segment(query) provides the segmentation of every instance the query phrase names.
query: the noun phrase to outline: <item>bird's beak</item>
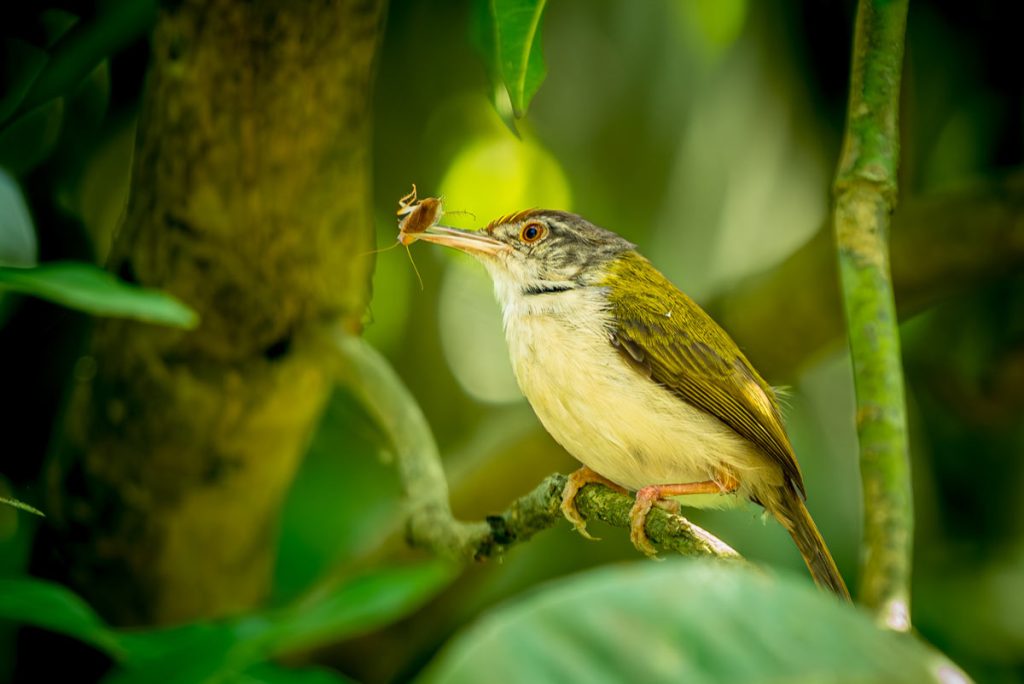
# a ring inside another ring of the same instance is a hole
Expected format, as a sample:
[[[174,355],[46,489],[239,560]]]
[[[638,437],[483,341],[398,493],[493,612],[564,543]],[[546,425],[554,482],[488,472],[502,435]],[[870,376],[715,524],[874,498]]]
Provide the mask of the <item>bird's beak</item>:
[[[509,247],[504,243],[484,233],[435,225],[428,228],[424,232],[415,234],[417,239],[453,248],[474,255],[483,255],[492,256],[509,251]]]

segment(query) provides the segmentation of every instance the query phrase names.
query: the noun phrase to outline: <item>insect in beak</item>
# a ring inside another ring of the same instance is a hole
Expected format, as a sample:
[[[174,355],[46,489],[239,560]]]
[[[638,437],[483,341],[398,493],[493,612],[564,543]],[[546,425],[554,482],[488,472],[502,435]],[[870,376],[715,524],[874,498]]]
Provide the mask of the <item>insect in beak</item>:
[[[399,208],[396,214],[400,219],[398,240],[403,245],[407,246],[416,240],[419,235],[438,222],[443,213],[442,203],[440,199],[431,197],[417,200],[417,190],[414,183],[411,192],[399,200]]]

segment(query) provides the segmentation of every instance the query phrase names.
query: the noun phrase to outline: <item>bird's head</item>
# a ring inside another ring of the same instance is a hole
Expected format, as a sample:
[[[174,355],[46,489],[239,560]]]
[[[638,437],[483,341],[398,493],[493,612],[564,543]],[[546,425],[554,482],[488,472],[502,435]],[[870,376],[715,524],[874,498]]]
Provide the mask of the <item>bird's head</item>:
[[[435,225],[417,235],[418,239],[454,248],[472,255],[485,265],[503,299],[509,296],[565,291],[589,285],[601,277],[608,262],[624,252],[635,249],[635,245],[615,234],[599,227],[574,214],[551,210],[529,210],[498,218],[481,231],[467,231]]]

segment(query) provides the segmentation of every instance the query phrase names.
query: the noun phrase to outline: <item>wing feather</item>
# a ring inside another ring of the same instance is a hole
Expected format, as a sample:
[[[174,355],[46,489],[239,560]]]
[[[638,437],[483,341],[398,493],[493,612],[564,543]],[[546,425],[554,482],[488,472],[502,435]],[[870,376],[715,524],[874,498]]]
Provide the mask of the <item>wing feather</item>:
[[[609,288],[608,302],[612,310],[610,340],[632,366],[692,405],[714,416],[760,448],[768,457],[777,462],[798,491],[804,495],[802,476],[784,428],[778,403],[773,390],[759,375],[725,331],[698,306],[637,253],[626,253],[614,262],[609,277],[626,278],[631,282],[625,287]]]

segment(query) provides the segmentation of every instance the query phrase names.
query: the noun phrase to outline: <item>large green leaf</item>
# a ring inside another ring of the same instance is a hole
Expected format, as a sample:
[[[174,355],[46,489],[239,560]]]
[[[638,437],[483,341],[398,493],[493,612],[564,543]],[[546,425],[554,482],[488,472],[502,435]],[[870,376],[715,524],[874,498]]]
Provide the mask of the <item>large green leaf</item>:
[[[61,585],[30,578],[0,579],[0,619],[38,627],[73,637],[101,649],[116,658],[125,655],[119,635],[109,628],[81,598]]]
[[[482,53],[493,81],[501,83],[507,93],[515,117],[522,118],[546,74],[546,67],[542,56],[541,23],[546,0],[477,0],[471,25],[471,40]],[[496,94],[496,106],[500,113],[502,109],[499,94]]]
[[[0,267],[0,292],[7,290],[35,296],[95,315],[122,317],[183,328],[194,328],[198,323],[198,315],[191,309],[170,295],[159,291],[137,286],[120,280],[110,273],[90,264],[77,262],[51,262],[31,268],[18,268]]]
[[[748,568],[682,559],[658,564],[647,563],[605,568],[565,580],[496,610],[459,636],[428,670],[424,680],[452,684],[493,681],[498,672],[505,682],[686,682],[690,684],[745,682],[852,682],[919,683],[933,680],[931,652],[908,636],[881,630],[864,614],[800,580],[762,575]]]

